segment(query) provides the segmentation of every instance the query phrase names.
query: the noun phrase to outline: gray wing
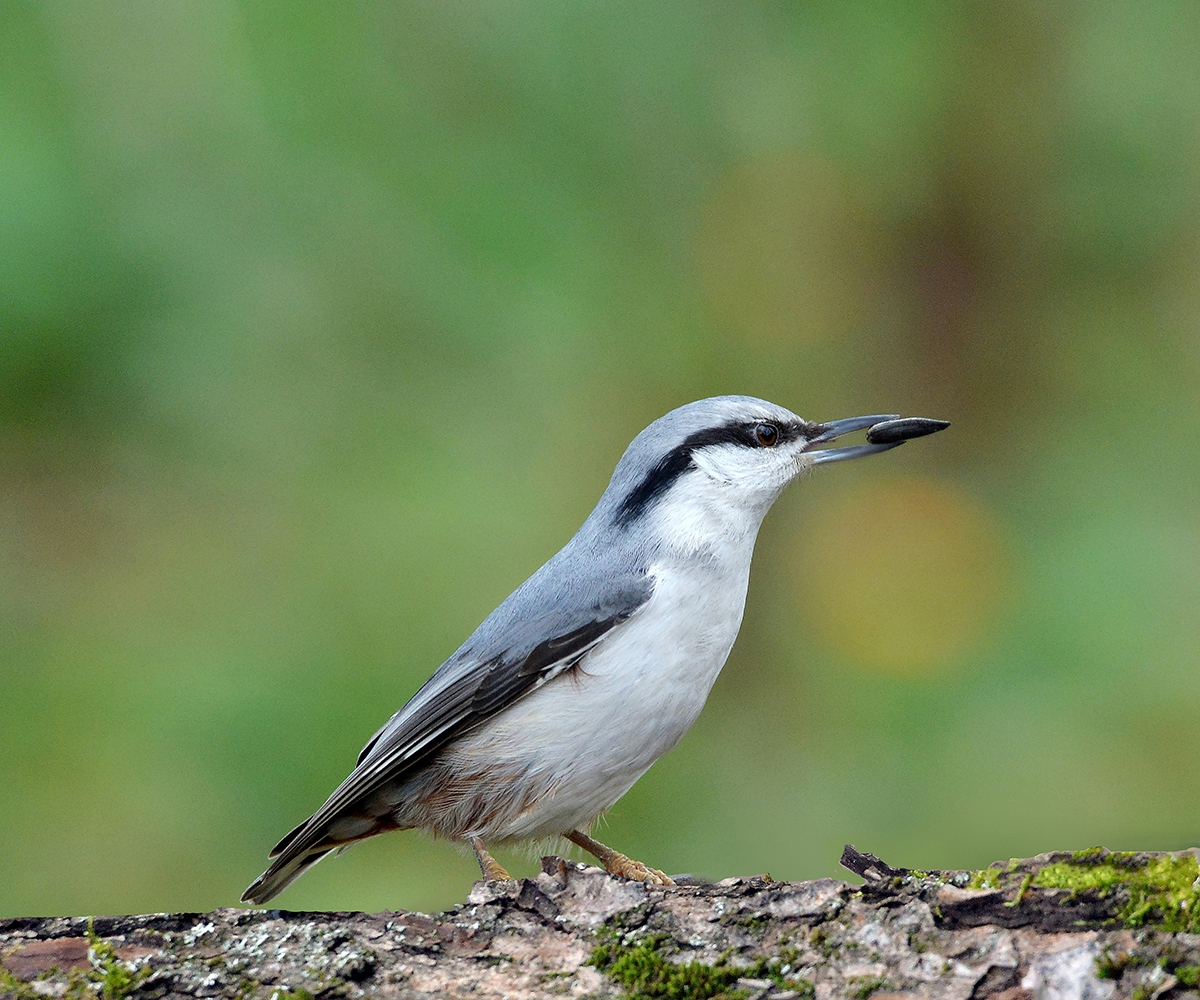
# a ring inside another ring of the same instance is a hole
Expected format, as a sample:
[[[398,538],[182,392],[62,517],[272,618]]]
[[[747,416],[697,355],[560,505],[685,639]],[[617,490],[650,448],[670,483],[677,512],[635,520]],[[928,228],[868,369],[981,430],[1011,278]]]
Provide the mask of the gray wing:
[[[357,766],[316,813],[289,833],[270,853],[276,861],[245,894],[247,899],[267,876],[310,851],[331,848],[323,841],[330,823],[343,812],[355,810],[381,788],[405,777],[451,742],[577,663],[598,642],[648,601],[654,585],[644,573],[632,573],[612,580],[602,593],[572,609],[526,585],[518,589],[368,742],[358,757]]]

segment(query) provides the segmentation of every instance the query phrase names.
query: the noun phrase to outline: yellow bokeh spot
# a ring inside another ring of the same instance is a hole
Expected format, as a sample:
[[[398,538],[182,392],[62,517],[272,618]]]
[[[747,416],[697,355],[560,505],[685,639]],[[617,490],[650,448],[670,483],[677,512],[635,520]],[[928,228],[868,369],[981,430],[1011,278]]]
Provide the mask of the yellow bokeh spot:
[[[802,608],[811,632],[846,658],[874,668],[901,675],[928,674],[976,650],[1007,602],[1010,572],[1003,530],[997,519],[966,493],[946,483],[928,479],[908,478],[871,482],[805,511],[806,528],[797,563]]]
[[[758,156],[738,163],[720,178],[703,207],[693,249],[702,290],[717,319],[727,329],[750,338],[810,342],[842,335],[862,321],[881,236],[879,227],[870,225],[865,212],[848,197],[848,186],[831,164],[809,154],[794,151]]]

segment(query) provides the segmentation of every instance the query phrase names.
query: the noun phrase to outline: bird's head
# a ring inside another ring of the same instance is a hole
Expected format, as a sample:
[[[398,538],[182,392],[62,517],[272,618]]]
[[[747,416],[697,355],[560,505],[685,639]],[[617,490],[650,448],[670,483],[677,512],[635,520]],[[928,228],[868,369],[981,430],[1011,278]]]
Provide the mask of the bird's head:
[[[822,446],[839,437],[896,418],[891,414],[864,416],[823,423],[809,422],[783,407],[761,399],[743,396],[722,396],[700,400],[675,409],[647,427],[631,443],[618,464],[600,509],[613,527],[630,530],[640,523],[691,522],[713,518],[734,528],[741,522],[754,531],[775,499],[795,477],[816,465],[882,452],[903,443],[904,437],[882,443],[827,449]]]

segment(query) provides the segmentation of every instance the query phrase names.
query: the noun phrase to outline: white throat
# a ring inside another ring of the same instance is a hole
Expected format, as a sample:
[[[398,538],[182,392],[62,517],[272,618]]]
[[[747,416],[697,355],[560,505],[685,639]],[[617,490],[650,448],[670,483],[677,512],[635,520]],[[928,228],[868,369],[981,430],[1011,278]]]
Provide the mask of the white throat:
[[[756,537],[765,515],[793,476],[780,477],[780,481],[749,490],[743,484],[731,482],[698,462],[698,467],[680,479],[648,514],[646,527],[654,538],[660,554],[688,558],[727,560],[748,565]]]

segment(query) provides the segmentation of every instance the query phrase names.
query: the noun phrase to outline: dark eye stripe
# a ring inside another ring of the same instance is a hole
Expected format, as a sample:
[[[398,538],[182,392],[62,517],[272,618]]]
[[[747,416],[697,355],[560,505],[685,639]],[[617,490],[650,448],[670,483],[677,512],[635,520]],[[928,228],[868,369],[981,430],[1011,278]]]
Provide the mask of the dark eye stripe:
[[[763,447],[756,434],[756,428],[769,424],[777,430],[775,445],[811,435],[815,426],[806,422],[782,424],[764,420],[734,422],[718,427],[704,429],[693,433],[664,456],[626,496],[617,511],[614,523],[619,526],[627,525],[642,515],[654,501],[664,494],[674,482],[694,465],[693,458],[695,451],[708,446],[723,444],[733,444],[757,449]]]

